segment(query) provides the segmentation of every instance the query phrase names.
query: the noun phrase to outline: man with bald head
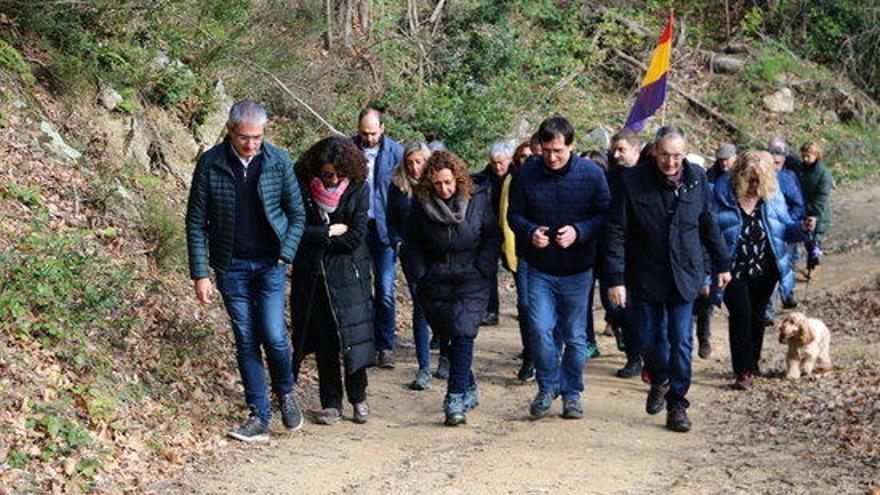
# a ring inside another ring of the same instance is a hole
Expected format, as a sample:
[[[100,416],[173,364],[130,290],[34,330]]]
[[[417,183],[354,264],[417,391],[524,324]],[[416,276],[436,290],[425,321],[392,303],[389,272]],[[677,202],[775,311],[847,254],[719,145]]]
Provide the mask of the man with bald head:
[[[730,262],[724,242],[711,210],[710,193],[705,173],[702,168],[686,161],[687,143],[682,130],[669,126],[660,129],[653,147],[653,159],[622,171],[614,196],[607,240],[606,267],[611,302],[622,307],[629,307],[646,343],[645,364],[651,379],[651,386],[646,403],[646,411],[653,415],[667,408],[667,429],[680,432],[690,431],[691,423],[686,412],[689,405],[686,396],[690,385],[692,344],[691,325],[693,304],[704,284],[707,275],[712,275],[718,287],[723,288],[730,279]]]
[[[383,112],[369,105],[360,112],[358,120],[358,135],[352,137],[354,142],[364,154],[367,164],[367,183],[370,188],[369,218],[367,236],[367,242],[373,263],[374,275],[374,339],[377,351],[377,364],[382,368],[394,368],[393,349],[395,345],[395,305],[394,292],[396,252],[389,236],[386,220],[386,206],[392,171],[402,161],[403,149],[401,145],[385,135],[384,117]]]

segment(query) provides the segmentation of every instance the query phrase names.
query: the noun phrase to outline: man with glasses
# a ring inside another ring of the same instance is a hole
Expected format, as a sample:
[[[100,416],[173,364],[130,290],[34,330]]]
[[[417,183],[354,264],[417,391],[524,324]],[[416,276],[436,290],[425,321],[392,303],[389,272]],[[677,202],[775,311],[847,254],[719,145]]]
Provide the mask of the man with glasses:
[[[714,274],[718,288],[723,288],[730,279],[730,262],[724,242],[711,209],[710,192],[705,172],[701,168],[686,161],[687,144],[683,131],[670,126],[661,129],[654,145],[654,158],[622,172],[615,193],[608,229],[606,268],[611,303],[629,308],[643,333],[646,345],[645,364],[650,377],[651,386],[646,403],[646,411],[653,415],[667,407],[667,429],[682,432],[689,431],[692,425],[685,411],[689,405],[686,396],[691,380],[692,335],[691,331],[692,305],[703,285],[707,274]]]
[[[190,272],[197,300],[203,304],[211,303],[214,287],[210,277],[212,267],[218,287],[230,318],[235,339],[237,364],[243,381],[245,400],[250,412],[249,418],[241,427],[230,430],[228,436],[246,442],[267,441],[271,414],[262,356],[265,351],[271,378],[271,388],[277,398],[284,425],[290,429],[299,429],[304,421],[293,394],[292,355],[284,319],[287,275],[285,263],[292,262],[305,224],[305,211],[291,161],[285,152],[263,141],[267,116],[263,107],[253,100],[245,99],[232,105],[226,126],[227,134],[223,142],[206,151],[200,158],[194,172],[187,209],[186,226]]]

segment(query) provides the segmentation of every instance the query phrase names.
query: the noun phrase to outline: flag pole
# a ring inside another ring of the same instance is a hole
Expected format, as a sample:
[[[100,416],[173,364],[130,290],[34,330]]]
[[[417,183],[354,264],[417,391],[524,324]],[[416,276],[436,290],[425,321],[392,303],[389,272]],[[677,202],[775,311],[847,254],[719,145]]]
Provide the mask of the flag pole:
[[[666,125],[667,110],[669,99],[668,97],[665,97],[663,103],[661,110],[661,127]],[[670,39],[670,63],[669,70],[667,74],[667,85],[671,85],[671,79],[672,69],[671,65],[672,53],[672,49],[674,46],[674,39]],[[672,20],[674,11],[673,4],[673,0],[670,0],[669,20]],[[668,94],[668,88],[667,90],[667,96]]]

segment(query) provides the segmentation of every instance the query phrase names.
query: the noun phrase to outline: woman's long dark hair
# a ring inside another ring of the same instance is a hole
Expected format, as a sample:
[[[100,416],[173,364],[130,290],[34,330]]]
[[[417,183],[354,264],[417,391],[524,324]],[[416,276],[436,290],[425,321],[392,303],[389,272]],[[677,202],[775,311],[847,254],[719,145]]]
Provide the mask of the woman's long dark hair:
[[[348,179],[353,183],[363,182],[367,174],[366,165],[366,160],[363,154],[350,139],[339,137],[329,137],[319,141],[310,147],[301,157],[296,166],[296,171],[299,176],[306,179],[320,176],[320,170],[323,165],[329,163],[333,165],[339,175]]]

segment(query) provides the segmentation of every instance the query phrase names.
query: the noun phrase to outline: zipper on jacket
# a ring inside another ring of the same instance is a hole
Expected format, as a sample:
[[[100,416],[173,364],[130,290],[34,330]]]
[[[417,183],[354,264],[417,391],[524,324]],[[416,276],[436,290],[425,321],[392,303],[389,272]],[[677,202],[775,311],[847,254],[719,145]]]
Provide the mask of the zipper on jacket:
[[[323,255],[320,262],[321,272],[325,291],[331,315],[333,318],[337,336],[339,341],[340,351],[346,350],[350,347],[343,348],[342,343],[343,342],[339,323],[332,301],[323,258]]]

